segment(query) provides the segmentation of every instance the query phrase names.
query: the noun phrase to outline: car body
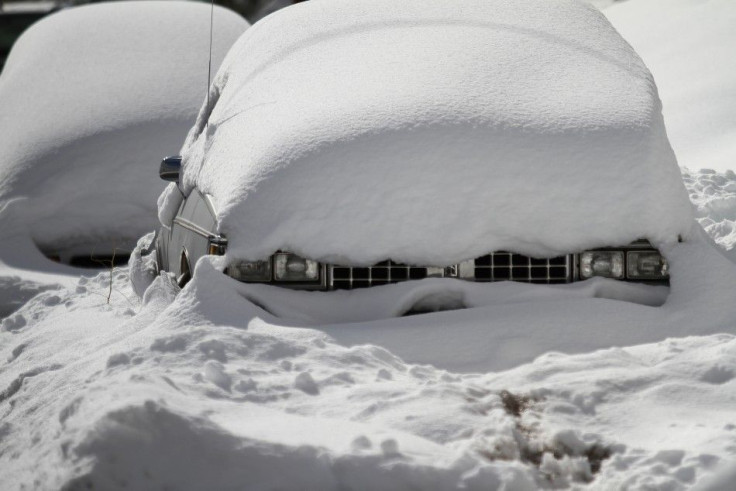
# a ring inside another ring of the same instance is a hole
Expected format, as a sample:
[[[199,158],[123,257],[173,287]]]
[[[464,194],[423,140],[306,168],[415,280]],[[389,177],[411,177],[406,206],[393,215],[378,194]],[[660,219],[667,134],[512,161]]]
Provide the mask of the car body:
[[[161,176],[174,181],[159,199],[158,267],[174,273],[182,286],[189,280],[199,257],[226,254],[226,273],[240,281],[314,290],[351,289],[435,277],[484,282],[507,280],[544,284],[569,283],[597,276],[662,285],[669,280],[668,264],[658,250],[688,239],[694,219],[663,124],[655,84],[643,63],[596,9],[576,2],[466,2],[461,9],[443,2],[404,2],[400,7],[365,1],[348,2],[324,1],[291,6],[269,16],[260,28],[243,36],[234,46],[214,82],[211,105],[204,108],[184,147],[183,156],[164,159]]]
[[[0,78],[0,205],[23,199],[18,208],[34,243],[48,257],[73,266],[109,267],[109,259],[124,263],[139,236],[154,226],[155,197],[162,191],[162,184],[146,177],[152,172],[146,163],[182,141],[194,120],[207,83],[210,7],[188,2],[118,2],[67,8],[47,16],[28,28],[15,42]],[[249,24],[236,13],[218,7],[214,11],[215,28],[212,47],[212,65],[216,70],[228,49]]]
[[[388,260],[369,266],[356,266],[318,263],[285,251],[279,251],[264,260],[235,262],[229,266],[227,272],[231,277],[244,282],[270,284],[295,289],[320,290],[353,289],[430,278],[453,278],[476,282],[515,281],[538,284],[564,284],[599,276],[625,281],[655,284],[669,284],[668,261],[647,240],[643,239],[627,245],[578,252],[550,258],[536,258],[505,251],[497,251],[456,264],[441,266],[430,266],[403,264]],[[156,249],[159,268],[174,273],[181,287],[192,278],[193,266],[200,257],[207,255],[224,255],[227,249],[227,239],[218,233],[217,214],[211,197],[194,189],[187,198],[183,198],[171,225],[160,228]],[[178,156],[165,159],[169,166],[172,160],[180,160]]]

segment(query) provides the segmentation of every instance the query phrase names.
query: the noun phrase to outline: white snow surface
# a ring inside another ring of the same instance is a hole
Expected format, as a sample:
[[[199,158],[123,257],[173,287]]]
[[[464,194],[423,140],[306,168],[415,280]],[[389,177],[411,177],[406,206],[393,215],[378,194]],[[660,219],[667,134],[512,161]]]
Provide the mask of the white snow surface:
[[[736,477],[736,318],[736,265],[719,254],[709,238],[691,232],[691,239],[668,249],[674,279],[668,295],[650,291],[651,305],[626,301],[627,288],[616,290],[608,280],[573,285],[465,284],[450,280],[427,280],[352,292],[304,293],[236,283],[221,272],[222,258],[210,257],[198,262],[193,281],[181,292],[167,275],[151,275],[152,257],[134,253],[129,267],[76,279],[66,270],[48,271],[45,280],[27,267],[50,268],[51,264],[21,251],[28,239],[10,205],[0,211],[4,233],[0,242],[0,299],[16,301],[4,311],[0,329],[0,462],[3,489],[216,489],[425,490],[648,489],[729,491]],[[473,303],[469,309],[399,318],[395,307],[412,292],[465,294]],[[692,172],[689,176],[701,184],[714,175]],[[693,198],[705,198],[705,186],[693,186]]]
[[[30,234],[40,246],[51,251],[82,246],[93,250],[96,243],[120,243],[134,241],[155,226],[156,197],[166,185],[156,175],[161,158],[178,152],[206,94],[209,46],[210,6],[194,2],[142,1],[90,5],[65,9],[34,24],[16,41],[0,77],[0,207],[14,199],[27,198],[23,207]],[[230,46],[248,26],[247,22],[232,11],[215,7],[212,67],[216,70]]]
[[[736,64],[733,49],[736,44],[736,3],[732,0],[629,0],[611,5],[603,11],[614,26],[641,56],[654,75],[663,103],[663,112],[669,138],[681,165],[694,169],[709,168],[722,172],[736,169]]]
[[[205,106],[183,149],[185,194],[195,186],[214,197],[222,231],[229,239],[228,255],[257,260],[283,248],[317,260],[365,265],[389,258],[404,262],[443,265],[506,249],[534,256],[550,256],[596,246],[624,244],[643,236],[658,244],[672,243],[689,232],[693,216],[663,124],[657,90],[647,67],[594,7],[573,1],[521,0],[468,0],[459,5],[447,1],[325,0],[299,3],[272,14],[244,34],[229,53],[212,85],[212,114]],[[160,198],[162,219],[166,219],[168,196],[178,192],[172,184]]]

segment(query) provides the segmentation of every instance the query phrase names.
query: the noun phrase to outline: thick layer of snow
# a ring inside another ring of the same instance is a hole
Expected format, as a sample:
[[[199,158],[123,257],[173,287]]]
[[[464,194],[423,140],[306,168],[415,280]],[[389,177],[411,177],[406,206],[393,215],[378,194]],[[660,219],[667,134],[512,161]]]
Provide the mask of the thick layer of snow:
[[[680,164],[692,169],[711,168],[723,172],[736,169],[736,66],[733,49],[736,44],[736,3],[732,0],[630,0],[612,5],[603,11],[614,26],[641,56],[654,75],[663,103],[663,112],[668,134]]]
[[[371,263],[388,258],[415,263],[444,265],[505,248],[536,256],[566,253],[588,247],[627,243],[639,237],[670,243],[688,232],[693,217],[662,122],[656,88],[647,68],[596,9],[574,1],[471,0],[459,7],[445,1],[325,0],[301,3],[272,14],[242,36],[226,58],[212,88],[213,110],[205,131],[206,107],[183,148],[185,193],[195,186],[214,196],[230,256],[262,258],[281,248],[331,262]]]
[[[34,24],[15,42],[0,79],[0,205],[14,198],[27,197],[23,210],[33,238],[43,247],[52,251],[80,245],[93,250],[96,243],[120,244],[132,241],[155,226],[155,198],[165,186],[157,177],[158,164],[163,156],[177,153],[206,94],[209,46],[210,7],[194,2],[118,2],[65,9]],[[213,70],[217,69],[229,47],[247,27],[247,22],[235,13],[218,7],[214,16]]]

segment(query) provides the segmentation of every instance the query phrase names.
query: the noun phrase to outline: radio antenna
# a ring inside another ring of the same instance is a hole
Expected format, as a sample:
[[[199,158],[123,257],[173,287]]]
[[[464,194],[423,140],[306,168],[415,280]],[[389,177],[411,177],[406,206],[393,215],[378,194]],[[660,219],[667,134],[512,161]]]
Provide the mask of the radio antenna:
[[[214,0],[211,0],[210,25],[209,53],[208,66],[207,94],[207,119],[205,123],[205,127],[207,127],[209,122],[210,104],[210,90],[211,78],[212,56],[213,32],[213,22],[214,4]]]

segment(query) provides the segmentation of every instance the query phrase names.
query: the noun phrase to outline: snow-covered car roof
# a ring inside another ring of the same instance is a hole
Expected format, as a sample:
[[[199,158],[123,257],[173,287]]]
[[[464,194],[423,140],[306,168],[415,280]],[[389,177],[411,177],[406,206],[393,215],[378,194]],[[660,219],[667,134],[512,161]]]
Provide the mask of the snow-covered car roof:
[[[155,227],[155,202],[164,185],[156,178],[157,164],[164,155],[176,153],[195,119],[199,107],[206,94],[209,46],[210,6],[192,2],[161,1],[157,2],[118,2],[65,9],[34,24],[15,43],[0,78],[0,204],[15,198],[27,197],[22,208],[31,233],[39,245],[51,251],[83,245],[90,247],[101,241],[123,245]],[[213,66],[216,70],[230,46],[249,25],[236,13],[217,7],[214,12]]]
[[[297,4],[270,15],[243,35],[229,52],[211,88],[212,110],[204,107],[183,148],[183,186],[186,194],[195,186],[214,197],[221,229],[229,241],[228,255],[251,259],[264,258],[280,248],[328,262],[366,264],[389,258],[416,264],[449,264],[497,250],[511,250],[533,256],[555,255],[592,247],[623,244],[645,236],[655,243],[672,242],[689,231],[694,217],[664,128],[655,83],[643,62],[600,13],[590,6],[573,1],[431,0],[394,2],[387,0],[320,0]],[[166,219],[176,191],[173,184],[160,199],[160,217]]]

